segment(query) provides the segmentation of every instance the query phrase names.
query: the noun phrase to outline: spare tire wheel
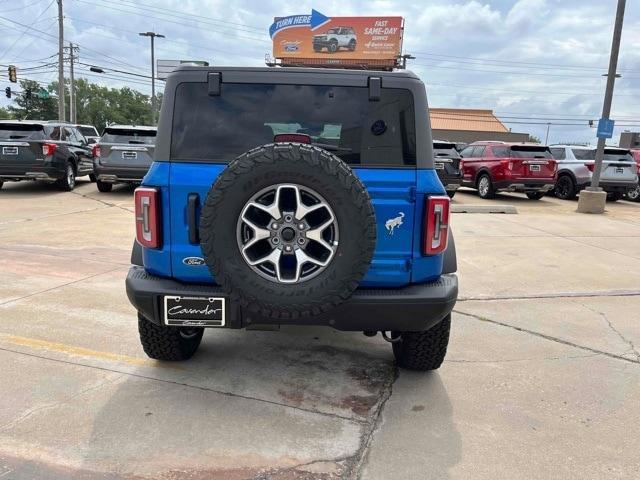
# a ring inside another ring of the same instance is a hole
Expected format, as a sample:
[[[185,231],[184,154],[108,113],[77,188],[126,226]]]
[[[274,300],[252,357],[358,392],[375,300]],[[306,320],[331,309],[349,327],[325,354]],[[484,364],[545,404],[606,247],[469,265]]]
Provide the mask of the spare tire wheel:
[[[211,272],[227,293],[245,309],[273,319],[283,319],[317,315],[328,311],[349,298],[369,268],[376,242],[376,225],[374,211],[367,191],[348,165],[334,155],[318,147],[293,143],[265,145],[244,153],[229,164],[212,185],[202,209],[200,226],[201,246],[205,260]]]

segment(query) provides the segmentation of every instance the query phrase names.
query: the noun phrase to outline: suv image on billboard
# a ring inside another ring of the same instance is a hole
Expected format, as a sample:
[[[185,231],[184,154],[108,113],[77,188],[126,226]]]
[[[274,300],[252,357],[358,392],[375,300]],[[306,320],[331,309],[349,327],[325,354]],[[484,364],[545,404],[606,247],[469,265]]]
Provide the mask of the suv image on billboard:
[[[317,54],[326,48],[329,53],[336,53],[340,48],[344,48],[350,51],[356,51],[357,39],[354,29],[351,27],[341,26],[328,29],[325,33],[313,36],[313,49]]]
[[[399,366],[417,370],[438,369],[446,354],[452,310],[458,293],[455,246],[449,226],[449,199],[435,171],[425,86],[413,73],[299,68],[246,68],[182,67],[168,77],[160,115],[154,162],[134,196],[136,235],[126,287],[129,300],[137,310],[140,340],[145,351],[152,359],[183,360],[193,356],[201,341],[204,328],[271,328],[275,325],[322,325],[346,331],[361,331],[373,337],[379,331],[391,343]]]

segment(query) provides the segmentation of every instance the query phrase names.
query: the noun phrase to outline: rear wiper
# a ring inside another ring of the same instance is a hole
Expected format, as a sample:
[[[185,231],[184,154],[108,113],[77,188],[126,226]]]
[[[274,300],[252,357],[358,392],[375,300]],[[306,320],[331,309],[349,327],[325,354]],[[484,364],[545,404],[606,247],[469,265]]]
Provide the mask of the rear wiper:
[[[129,140],[129,144],[145,144],[145,142],[144,141],[134,140]]]
[[[9,138],[12,139],[20,139],[25,138],[28,136],[24,135],[10,135]]]

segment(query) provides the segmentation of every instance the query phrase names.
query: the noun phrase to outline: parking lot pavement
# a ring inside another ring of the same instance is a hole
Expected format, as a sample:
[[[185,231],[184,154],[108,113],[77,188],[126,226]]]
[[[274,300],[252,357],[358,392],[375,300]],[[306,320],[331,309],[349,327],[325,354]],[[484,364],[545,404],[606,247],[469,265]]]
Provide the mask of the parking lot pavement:
[[[73,193],[59,193],[50,185],[6,184],[0,193],[0,358],[0,479],[99,479],[383,478],[638,478],[640,440],[633,430],[640,420],[640,313],[640,205],[624,202],[608,205],[606,216],[574,214],[576,204],[546,197],[536,203],[519,194],[504,194],[492,202],[516,205],[518,215],[455,214],[452,221],[458,249],[461,300],[456,306],[449,355],[439,372],[423,375],[395,370],[389,346],[382,339],[318,328],[284,328],[278,332],[209,330],[198,353],[190,363],[166,364],[149,360],[139,347],[134,313],[123,290],[133,232],[131,188],[118,187],[108,194],[99,194],[92,183],[81,182]],[[455,203],[486,203],[472,193],[459,192]]]

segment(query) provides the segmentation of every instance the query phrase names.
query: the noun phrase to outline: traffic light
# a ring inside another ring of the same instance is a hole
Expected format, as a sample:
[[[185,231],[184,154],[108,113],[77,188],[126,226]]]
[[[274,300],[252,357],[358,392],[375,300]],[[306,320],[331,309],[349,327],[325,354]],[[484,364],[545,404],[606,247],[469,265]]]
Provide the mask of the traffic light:
[[[13,65],[9,65],[8,67],[8,71],[9,81],[13,83],[16,83],[17,81],[17,76],[16,67]]]
[[[32,93],[31,89],[26,89],[25,92],[25,97],[28,101],[29,100],[32,98]]]
[[[5,90],[5,94],[7,98],[11,98],[11,93],[12,95],[11,89],[10,87],[6,87]]]

